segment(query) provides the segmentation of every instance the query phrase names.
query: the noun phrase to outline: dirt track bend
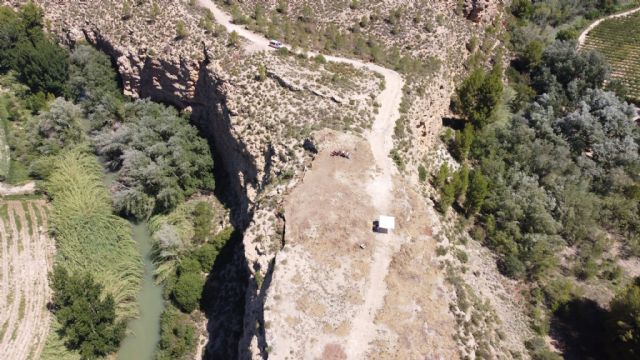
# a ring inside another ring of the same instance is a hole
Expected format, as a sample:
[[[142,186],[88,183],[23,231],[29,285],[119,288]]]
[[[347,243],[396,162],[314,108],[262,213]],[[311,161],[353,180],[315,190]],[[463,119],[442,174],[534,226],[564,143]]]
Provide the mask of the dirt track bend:
[[[577,47],[579,48],[583,46],[589,33],[596,27],[606,20],[615,18],[624,17],[640,11],[640,7],[633,9],[621,13],[609,15],[594,22],[585,29],[580,35],[578,39],[578,43]]]
[[[14,360],[37,359],[42,351],[49,329],[50,315],[45,305],[51,296],[47,276],[53,262],[54,244],[48,233],[44,201],[35,201],[8,201],[0,202],[3,214],[0,218],[0,272],[0,357]]]
[[[396,167],[388,155],[393,146],[392,136],[396,120],[400,117],[399,111],[404,83],[402,76],[396,72],[378,65],[357,60],[324,55],[327,61],[349,64],[357,68],[364,68],[384,76],[385,82],[385,89],[377,96],[377,102],[381,105],[371,130],[366,135],[374,156],[378,170],[377,176],[366,185],[368,192],[371,196],[373,204],[380,214],[387,214],[392,208],[393,177],[397,172]],[[385,280],[393,254],[397,251],[403,239],[399,235],[390,234],[376,242],[376,247],[370,269],[367,285],[364,296],[364,303],[358,311],[356,317],[352,320],[351,329],[347,342],[347,354],[349,359],[361,359],[366,357],[370,342],[374,340],[376,333],[374,322],[376,313],[384,304],[384,297],[387,291]],[[200,5],[212,11],[216,22],[224,26],[228,32],[234,31],[249,43],[245,45],[249,51],[275,51],[268,44],[268,40],[262,35],[253,32],[240,25],[233,24],[231,17],[210,0],[199,0]],[[307,52],[307,56],[314,56],[318,54],[311,52]]]

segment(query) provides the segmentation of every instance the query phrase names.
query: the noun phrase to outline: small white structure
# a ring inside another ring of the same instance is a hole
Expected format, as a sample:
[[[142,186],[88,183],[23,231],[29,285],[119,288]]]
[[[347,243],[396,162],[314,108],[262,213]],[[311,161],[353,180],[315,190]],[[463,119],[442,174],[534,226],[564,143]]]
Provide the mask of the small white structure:
[[[275,49],[279,49],[283,46],[281,42],[277,40],[273,39],[269,41],[269,46],[275,48]]]
[[[376,231],[379,232],[386,233],[390,230],[396,229],[395,228],[395,218],[390,216],[380,215],[379,218]]]

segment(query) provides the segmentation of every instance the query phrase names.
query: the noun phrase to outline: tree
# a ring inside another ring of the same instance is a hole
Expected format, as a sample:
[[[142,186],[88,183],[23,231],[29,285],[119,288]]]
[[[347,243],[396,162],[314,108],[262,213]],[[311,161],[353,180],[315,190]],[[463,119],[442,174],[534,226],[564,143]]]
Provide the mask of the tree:
[[[611,303],[610,320],[608,326],[611,337],[611,345],[609,348],[611,352],[612,358],[625,360],[637,359],[640,355],[640,278],[636,278],[634,282],[618,293]]]
[[[14,10],[9,7],[0,6],[0,71],[4,71],[12,68],[13,62],[13,50],[19,40],[25,36],[24,25],[23,21]]]
[[[52,302],[55,316],[62,326],[61,332],[65,340],[65,345],[72,350],[77,350],[80,354],[82,359],[94,359],[105,356],[117,349],[125,334],[126,323],[116,320],[115,303],[111,294],[104,295],[102,285],[96,283],[90,273],[76,273],[70,274],[65,267],[56,265],[51,276],[51,283],[54,294]]]
[[[187,272],[180,274],[173,289],[173,297],[179,307],[187,313],[191,313],[198,307],[201,297],[204,283],[199,273],[195,272]],[[198,270],[200,269],[200,265],[198,264]]]
[[[49,110],[40,114],[37,119],[38,121],[32,141],[35,149],[42,155],[55,155],[65,148],[68,148],[81,143],[85,141],[85,136],[83,126],[82,128],[83,116],[82,109],[78,106],[62,98],[58,98],[51,103]]]
[[[68,53],[53,42],[47,38],[43,38],[35,42],[23,41],[19,43],[15,49],[14,60],[14,69],[18,72],[20,81],[21,81],[30,87],[31,91],[35,93],[40,92],[51,93],[57,96],[62,95],[65,88],[65,83],[68,77]]]
[[[214,215],[213,210],[210,204],[204,201],[202,201],[197,203],[194,209],[193,214],[193,218],[194,234],[193,238],[195,242],[200,243],[204,243],[209,239],[211,232],[211,222]]]
[[[434,186],[438,189],[442,189],[444,186],[449,175],[450,171],[447,163],[443,163],[439,168],[438,172],[435,177],[434,182]]]
[[[454,142],[455,146],[455,152],[458,160],[463,161],[467,159],[470,150],[474,140],[474,130],[473,125],[467,123],[462,131],[456,131],[455,136]]]
[[[523,53],[521,54],[520,59],[523,64],[527,69],[531,70],[537,67],[541,63],[543,55],[544,49],[544,44],[539,40],[534,40],[529,42],[525,48]]]
[[[114,170],[119,170],[115,185],[115,206],[124,214],[131,215],[139,219],[145,219],[150,214],[170,211],[185,198],[199,190],[213,190],[215,185],[213,177],[213,162],[208,143],[198,135],[198,131],[188,123],[188,119],[179,115],[175,109],[145,100],[139,100],[125,106],[124,116],[125,122],[115,131],[108,127],[104,129],[95,137],[94,142],[97,152],[107,160],[107,164]]]
[[[532,15],[533,8],[531,0],[514,0],[511,5],[511,11],[513,15],[519,18],[523,19],[527,19]]]
[[[492,118],[500,101],[502,95],[503,87],[501,78],[502,70],[498,62],[488,74],[482,69],[475,69],[456,91],[457,98],[454,104],[455,110],[462,115],[477,128],[481,128],[493,120]]]
[[[70,56],[70,73],[66,91],[67,95],[82,106],[89,121],[92,130],[98,130],[104,127],[124,118],[124,98],[118,86],[117,75],[108,56],[88,45],[78,45]]]
[[[468,189],[465,204],[465,208],[467,216],[470,216],[478,212],[481,208],[488,193],[488,184],[480,170],[474,170],[471,175],[469,188]]]

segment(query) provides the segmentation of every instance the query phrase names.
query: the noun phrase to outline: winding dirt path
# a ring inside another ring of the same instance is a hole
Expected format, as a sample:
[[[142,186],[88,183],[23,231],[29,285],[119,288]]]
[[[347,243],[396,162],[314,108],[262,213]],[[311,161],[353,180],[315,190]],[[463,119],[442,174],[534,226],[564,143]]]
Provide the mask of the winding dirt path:
[[[624,17],[635,13],[640,11],[640,7],[633,9],[621,13],[609,15],[594,22],[585,29],[580,35],[578,39],[578,48],[581,48],[584,44],[588,35],[593,29],[599,25],[604,21],[610,19]]]
[[[1,248],[0,268],[2,272],[0,279],[0,353],[4,358],[17,360],[38,358],[43,348],[49,329],[50,314],[45,306],[51,295],[47,275],[52,266],[54,246],[52,240],[49,236],[44,219],[44,201],[8,201],[0,203],[3,215],[0,220],[0,232]]]
[[[385,80],[385,89],[376,97],[380,107],[371,129],[366,135],[375,159],[377,174],[365,186],[377,211],[381,214],[389,214],[392,209],[394,180],[397,170],[389,155],[393,145],[392,136],[396,120],[401,116],[399,111],[404,83],[402,76],[394,71],[375,64],[341,57],[323,55],[327,61],[349,64],[357,68],[366,69],[382,75]],[[376,246],[370,268],[364,295],[364,303],[360,307],[351,323],[351,330],[347,339],[347,354],[349,359],[365,359],[371,343],[375,338],[377,329],[374,323],[376,312],[383,307],[387,288],[385,281],[393,255],[399,248],[403,241],[402,237],[395,234],[381,235],[376,233]],[[235,32],[246,40],[245,48],[249,51],[275,51],[268,44],[268,39],[241,26],[233,23],[231,17],[210,0],[199,0],[200,5],[212,11],[216,22],[224,26],[228,32]],[[314,56],[318,53],[307,52],[307,56]],[[285,45],[291,51],[295,51],[290,47]]]

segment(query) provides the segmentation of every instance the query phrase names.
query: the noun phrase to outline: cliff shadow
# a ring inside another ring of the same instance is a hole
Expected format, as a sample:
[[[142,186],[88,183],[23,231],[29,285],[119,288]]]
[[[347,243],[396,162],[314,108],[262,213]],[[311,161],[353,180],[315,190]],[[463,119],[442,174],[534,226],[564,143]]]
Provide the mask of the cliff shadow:
[[[558,343],[564,359],[573,360],[601,360],[608,359],[606,352],[606,344],[605,340],[607,337],[605,325],[609,313],[593,300],[582,298],[578,298],[570,301],[559,308],[552,316],[550,334]]]
[[[231,221],[235,229],[233,235],[218,255],[204,286],[201,306],[207,318],[208,341],[203,355],[203,359],[238,359],[238,345],[243,335],[244,325],[246,293],[250,274],[243,244],[244,230],[253,217],[252,204],[248,194],[248,187],[257,188],[257,172],[255,164],[245,145],[233,135],[230,110],[226,107],[226,98],[222,89],[223,83],[207,71],[207,59],[201,64],[193,101],[189,104],[192,108],[191,123],[197,127],[201,136],[208,140],[214,159],[214,171],[216,179],[216,197],[231,210]]]
[[[238,359],[238,343],[243,333],[243,322],[245,307],[245,294],[249,277],[244,252],[242,231],[234,231],[231,238],[219,253],[206,281],[201,302],[201,307],[208,319],[207,326],[209,337],[203,357],[205,359]]]

